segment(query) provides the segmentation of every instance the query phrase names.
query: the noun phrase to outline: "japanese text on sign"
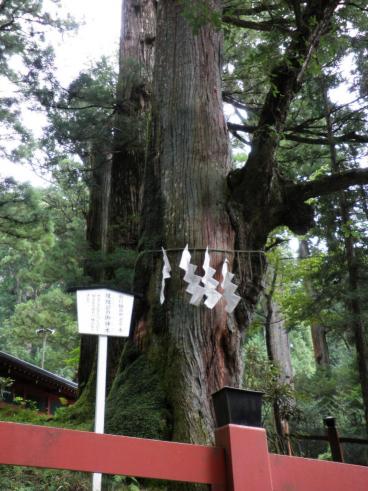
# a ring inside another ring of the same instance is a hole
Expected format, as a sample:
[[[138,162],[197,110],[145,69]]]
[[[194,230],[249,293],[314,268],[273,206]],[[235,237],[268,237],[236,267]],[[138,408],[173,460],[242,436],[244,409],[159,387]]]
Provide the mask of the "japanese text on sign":
[[[115,336],[125,337],[129,336],[130,325],[134,296],[106,289],[92,289],[90,290],[77,290],[78,316],[78,325],[79,333],[84,334]]]

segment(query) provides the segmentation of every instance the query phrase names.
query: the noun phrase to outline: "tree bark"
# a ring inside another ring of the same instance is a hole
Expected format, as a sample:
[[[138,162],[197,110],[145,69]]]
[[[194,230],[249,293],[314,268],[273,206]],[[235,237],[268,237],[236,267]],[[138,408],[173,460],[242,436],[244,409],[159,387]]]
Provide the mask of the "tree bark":
[[[203,306],[197,308],[189,305],[189,295],[185,293],[177,266],[180,259],[178,253],[170,253],[173,271],[163,307],[158,304],[161,265],[161,259],[155,254],[147,251],[161,247],[183,249],[187,243],[198,251],[193,254],[192,262],[198,265],[203,262],[203,251],[206,246],[231,252],[234,248],[234,231],[227,211],[226,176],[230,169],[228,136],[222,108],[220,75],[222,34],[209,24],[202,26],[196,36],[182,13],[182,9],[177,2],[163,0],[158,3],[158,13],[153,98],[152,136],[145,177],[144,216],[142,243],[144,254],[137,272],[137,289],[146,293],[147,303],[142,311],[136,333],[136,337],[147,353],[150,362],[159,364],[173,418],[172,436],[174,440],[208,443],[213,439],[213,419],[210,395],[224,385],[240,386],[242,367],[240,345],[241,335],[232,316],[227,316],[222,301],[211,311]],[[221,268],[224,254],[211,254],[211,264],[217,271]],[[219,10],[220,1],[208,4]]]
[[[147,128],[149,116],[151,87],[154,56],[154,46],[156,23],[156,0],[124,0],[122,8],[122,22],[120,42],[119,73],[116,110],[114,125],[114,145],[112,169],[109,230],[110,249],[113,250],[117,247],[136,249],[138,240],[139,220],[141,210],[143,175],[147,144]]]
[[[153,79],[150,136],[144,174],[143,204],[135,289],[145,297],[137,307],[135,330],[131,341],[125,348],[109,399],[108,410],[115,418],[109,429],[115,432],[135,431],[137,435],[152,435],[152,424],[137,431],[137,421],[144,410],[158,414],[155,423],[160,435],[162,426],[167,425],[172,439],[208,443],[213,439],[213,419],[210,394],[224,385],[240,386],[242,378],[242,338],[262,289],[266,266],[263,251],[269,232],[279,225],[286,225],[298,233],[305,233],[313,223],[313,207],[304,203],[306,195],[293,193],[297,186],[281,176],[275,158],[275,154],[291,103],[300,88],[305,71],[321,37],[327,30],[339,0],[308,1],[303,4],[303,19],[291,38],[282,60],[270,75],[270,87],[254,135],[251,152],[245,168],[231,174],[227,128],[223,117],[220,80],[222,35],[211,23],[204,24],[195,34],[182,12],[183,1],[159,0],[158,7],[155,66]],[[211,311],[202,306],[198,308],[191,306],[178,270],[179,256],[173,249],[183,249],[188,242],[193,253],[192,263],[201,265],[205,246],[225,252],[211,253],[211,265],[216,269],[218,278],[224,255],[228,254],[232,267],[238,274],[242,301],[234,315],[227,315],[223,300]],[[139,194],[133,158],[125,170],[114,168],[114,184],[119,182],[119,171],[124,175],[116,191],[115,210],[123,204],[117,193],[122,192],[133,199],[121,216],[131,217],[139,207]],[[161,245],[170,250],[169,257],[173,269],[172,277],[167,283],[165,305],[158,304],[162,263],[159,253]],[[112,243],[123,244],[136,242],[136,229],[132,227],[121,232],[121,218],[111,233]],[[220,12],[221,0],[204,0],[205,6]],[[145,103],[144,90],[128,109],[141,107]],[[132,410],[127,418],[120,417],[129,404]],[[156,399],[153,405],[144,396],[146,391]],[[159,412],[158,406],[164,404],[166,413]],[[124,155],[124,145],[116,154]],[[143,397],[145,404],[134,404]]]
[[[126,251],[135,251],[138,245],[142,199],[143,177],[147,148],[147,129],[149,120],[156,23],[156,0],[123,0],[120,41],[116,112],[114,122],[113,156],[111,174],[111,188],[108,229],[109,251],[116,254],[117,261],[113,261],[108,271],[109,279],[115,286],[129,290],[133,287],[128,278],[121,277],[117,278],[116,273],[121,255]],[[109,363],[108,372],[108,387],[110,387],[117,372],[120,358],[125,341],[119,338],[109,339],[108,354]]]
[[[279,366],[280,370],[279,382],[282,384],[292,384],[293,375],[290,352],[290,347],[288,333],[286,329],[284,320],[279,307],[276,302],[271,299],[269,299],[267,311],[268,316],[266,324],[266,331],[268,358],[273,362]]]

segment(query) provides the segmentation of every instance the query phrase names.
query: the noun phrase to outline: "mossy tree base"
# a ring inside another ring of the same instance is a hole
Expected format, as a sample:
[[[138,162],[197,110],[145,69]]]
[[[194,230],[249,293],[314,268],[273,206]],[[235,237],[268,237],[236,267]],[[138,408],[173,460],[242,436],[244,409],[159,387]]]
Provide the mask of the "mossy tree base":
[[[106,414],[106,433],[156,439],[170,439],[171,433],[170,413],[158,370],[150,363],[146,355],[138,353],[134,347],[128,342],[123,353],[121,369],[115,379],[107,401]]]

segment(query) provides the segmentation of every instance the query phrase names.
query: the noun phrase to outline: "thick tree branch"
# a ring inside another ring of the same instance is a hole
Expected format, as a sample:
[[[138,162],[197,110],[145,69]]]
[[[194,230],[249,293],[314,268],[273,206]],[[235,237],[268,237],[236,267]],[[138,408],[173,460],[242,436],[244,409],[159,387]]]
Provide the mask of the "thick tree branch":
[[[304,182],[288,186],[286,194],[292,197],[299,197],[299,199],[304,201],[308,199],[329,194],[349,188],[350,186],[368,184],[368,168],[362,169],[354,169],[344,172],[338,174],[334,174],[317,179],[313,181]]]
[[[229,4],[224,6],[224,10],[223,8],[224,13],[230,13],[233,15],[238,15],[251,16],[257,14],[259,14],[265,12],[271,12],[271,11],[279,9],[279,5],[261,5],[253,7],[248,8],[246,7],[236,7],[236,9],[233,5],[232,7],[231,2]]]
[[[329,145],[330,143],[327,137],[327,133],[320,133],[314,137],[303,136],[303,130],[298,134],[291,132],[286,128],[285,131],[280,139],[301,143],[319,145]],[[342,143],[368,143],[368,135],[360,135],[353,131],[336,136],[333,137],[333,143],[337,144]],[[229,123],[228,124],[228,130],[235,134],[239,132],[252,133],[256,132],[256,126],[252,125]]]
[[[289,21],[281,18],[264,21],[251,21],[242,19],[238,17],[224,15],[222,19],[224,23],[230,24],[238,27],[260,31],[270,32],[275,30],[279,30],[287,33],[291,32],[289,27]]]
[[[334,144],[345,143],[368,143],[368,135],[360,135],[354,132],[350,132],[337,136],[333,136],[332,141]],[[301,135],[297,135],[293,133],[287,133],[284,135],[284,139],[302,143],[320,145],[329,145],[330,141],[328,141],[327,136],[319,138],[316,137],[312,138],[305,137]]]
[[[300,2],[299,0],[293,0],[292,3],[293,8],[295,17],[296,24],[298,29],[301,30],[302,28],[302,16]]]
[[[281,136],[285,129],[285,125],[291,102],[300,89],[303,78],[310,60],[319,43],[321,37],[328,29],[335,10],[341,0],[309,0],[302,12],[301,27],[293,33],[291,42],[285,52],[283,59],[272,72],[270,77],[271,87],[266,97],[254,135],[252,145],[252,149],[245,167],[237,174],[232,191],[235,200],[242,201],[249,186],[257,186],[259,190],[259,207],[267,201],[276,165],[274,157]],[[246,203],[246,208],[254,205]]]
[[[229,131],[233,132],[237,132],[254,133],[255,129],[256,131],[256,127],[255,125],[241,124],[237,124],[229,122],[227,124]]]
[[[259,110],[261,106],[254,104],[247,104],[238,100],[230,93],[223,91],[222,95],[223,101],[231,105],[236,108],[247,111],[248,112],[252,112],[252,113]]]

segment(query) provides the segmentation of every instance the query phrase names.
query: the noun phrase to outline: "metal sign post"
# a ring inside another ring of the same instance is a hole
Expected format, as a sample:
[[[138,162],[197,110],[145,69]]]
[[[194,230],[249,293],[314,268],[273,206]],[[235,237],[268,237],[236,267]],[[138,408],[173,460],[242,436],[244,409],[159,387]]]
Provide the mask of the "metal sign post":
[[[95,418],[95,433],[104,433],[105,402],[106,394],[106,377],[107,355],[108,336],[128,337],[129,333],[134,299],[133,295],[105,288],[87,288],[77,290],[78,329],[80,334],[98,335],[98,353],[97,376]],[[93,473],[93,491],[101,491],[102,474],[98,473]]]

